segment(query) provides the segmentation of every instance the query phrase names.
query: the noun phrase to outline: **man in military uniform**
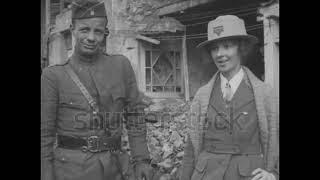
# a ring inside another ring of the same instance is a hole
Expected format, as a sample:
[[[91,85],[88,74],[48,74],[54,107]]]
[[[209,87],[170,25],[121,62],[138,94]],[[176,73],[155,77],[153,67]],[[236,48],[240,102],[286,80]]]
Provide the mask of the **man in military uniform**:
[[[181,180],[270,180],[274,180],[279,176],[278,163],[278,132],[277,128],[278,116],[276,108],[277,104],[272,88],[268,85],[258,79],[249,69],[242,65],[248,54],[253,44],[257,43],[257,38],[247,34],[243,20],[233,15],[218,16],[215,20],[209,22],[208,27],[208,40],[198,45],[207,49],[218,69],[218,71],[209,82],[198,90],[193,100],[191,107],[190,129],[184,155]]]
[[[106,55],[102,53],[102,44],[106,32],[107,18],[104,3],[90,1],[76,6],[73,10],[72,17],[72,32],[75,39],[75,47],[74,52],[70,59],[64,64],[51,66],[44,69],[41,78],[41,144],[42,180],[60,180],[64,179],[75,180],[87,179],[94,180],[125,180],[128,167],[126,153],[120,151],[122,126],[121,117],[115,114],[123,111],[126,106],[135,109],[141,102],[134,72],[128,59],[120,55]],[[134,117],[129,118],[135,128],[131,128],[128,132],[134,174],[137,179],[150,179],[149,155],[146,138],[146,124]],[[80,86],[76,80],[80,80]]]

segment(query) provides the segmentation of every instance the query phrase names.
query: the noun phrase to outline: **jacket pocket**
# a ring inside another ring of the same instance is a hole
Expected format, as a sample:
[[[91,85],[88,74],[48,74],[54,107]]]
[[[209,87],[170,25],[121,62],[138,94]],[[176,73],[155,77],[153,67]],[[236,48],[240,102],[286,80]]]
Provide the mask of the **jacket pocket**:
[[[83,165],[85,154],[77,151],[75,150],[64,149],[60,148],[56,148],[54,151],[54,156],[56,161],[58,161],[62,163],[71,163],[81,165]]]
[[[240,176],[247,177],[253,177],[252,173],[255,169],[260,168],[264,169],[263,168],[263,158],[262,156],[254,155],[250,155],[246,156],[242,156],[239,160],[238,165],[238,169]]]
[[[80,109],[85,110],[87,106],[86,101],[86,100],[82,98],[84,98],[82,94],[74,94],[70,93],[66,94],[64,93],[60,95],[59,100],[59,107],[61,108],[76,109]]]
[[[62,149],[60,148],[56,148],[54,154],[54,169],[55,175],[58,180],[62,179],[66,179],[75,177],[79,176],[84,169],[83,168],[83,158],[81,154],[74,152],[76,151]]]
[[[243,176],[248,177],[246,176],[251,176],[251,171],[250,162],[249,158],[244,157],[240,159],[238,165],[238,170],[240,175]]]
[[[191,180],[201,180],[203,177],[205,173],[205,170],[207,166],[207,159],[199,159],[197,163],[196,164],[195,169],[192,176]]]

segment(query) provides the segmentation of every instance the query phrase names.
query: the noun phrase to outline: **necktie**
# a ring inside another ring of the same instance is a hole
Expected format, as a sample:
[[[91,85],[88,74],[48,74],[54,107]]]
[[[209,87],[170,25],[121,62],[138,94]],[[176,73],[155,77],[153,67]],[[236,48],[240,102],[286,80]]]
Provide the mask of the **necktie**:
[[[232,92],[230,84],[227,82],[225,88],[224,95],[224,99],[226,102],[230,102],[230,101],[232,97]]]

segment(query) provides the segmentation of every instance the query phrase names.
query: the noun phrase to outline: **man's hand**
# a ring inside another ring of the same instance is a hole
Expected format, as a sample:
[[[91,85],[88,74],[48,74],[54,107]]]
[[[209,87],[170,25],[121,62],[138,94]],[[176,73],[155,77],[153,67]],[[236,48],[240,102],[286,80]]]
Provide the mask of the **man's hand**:
[[[275,176],[273,174],[266,171],[260,168],[255,169],[252,173],[252,175],[253,175],[255,176],[251,179],[254,180],[276,180]]]
[[[143,163],[139,163],[135,165],[135,176],[136,180],[151,180],[152,176],[152,168],[149,164]]]

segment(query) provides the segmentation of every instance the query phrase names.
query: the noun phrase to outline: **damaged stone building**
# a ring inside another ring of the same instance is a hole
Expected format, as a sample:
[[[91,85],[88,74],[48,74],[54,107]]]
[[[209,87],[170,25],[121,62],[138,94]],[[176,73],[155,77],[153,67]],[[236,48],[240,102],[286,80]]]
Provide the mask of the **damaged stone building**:
[[[106,38],[106,54],[123,54],[131,61],[141,92],[157,101],[168,98],[191,100],[198,88],[205,84],[217,70],[208,53],[203,49],[195,48],[199,43],[207,40],[207,25],[209,21],[215,19],[218,15],[232,14],[244,19],[249,34],[257,36],[260,42],[254,49],[246,65],[260,78],[275,87],[278,93],[279,75],[279,1],[273,0],[99,0],[105,2],[108,16],[108,28],[110,33]],[[69,29],[71,22],[71,11],[72,3],[82,0],[43,0],[42,7],[42,44],[41,59],[43,67],[53,64],[62,63],[71,55],[74,43]]]

